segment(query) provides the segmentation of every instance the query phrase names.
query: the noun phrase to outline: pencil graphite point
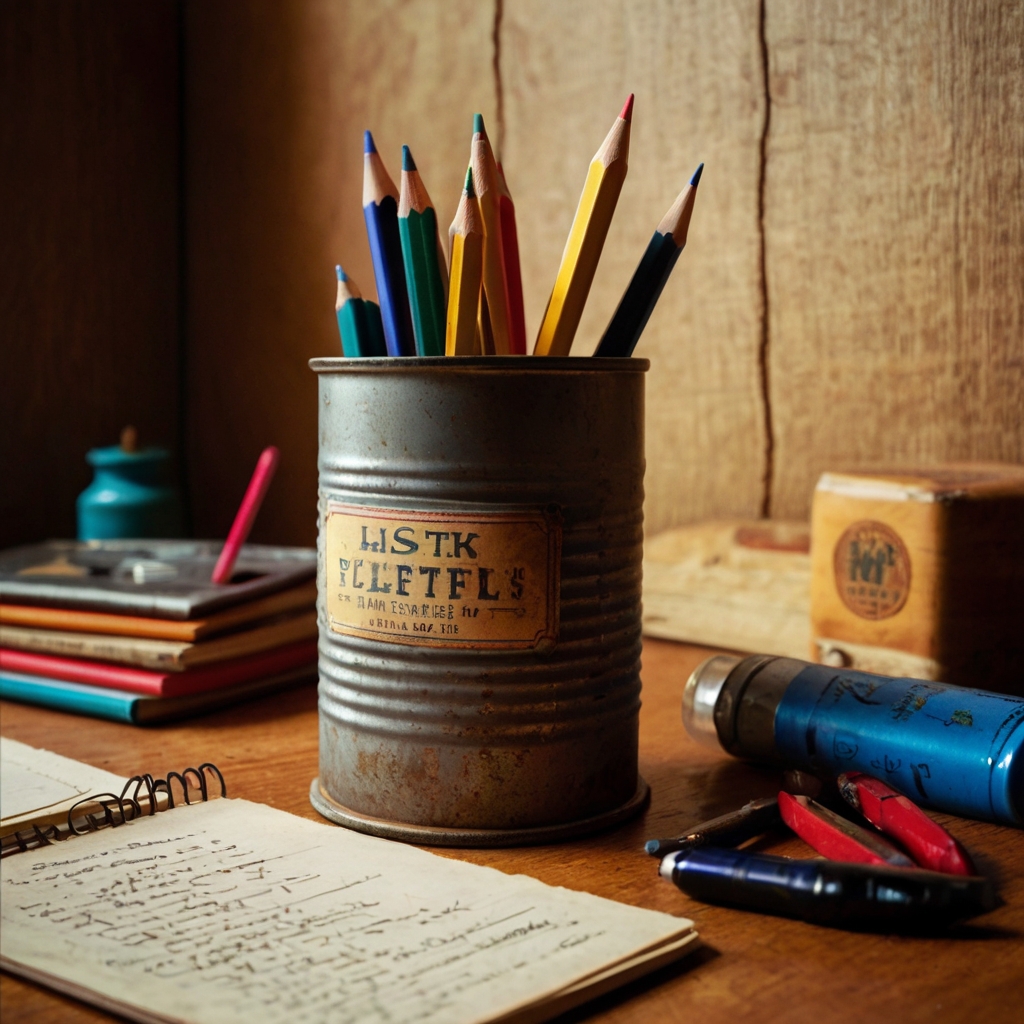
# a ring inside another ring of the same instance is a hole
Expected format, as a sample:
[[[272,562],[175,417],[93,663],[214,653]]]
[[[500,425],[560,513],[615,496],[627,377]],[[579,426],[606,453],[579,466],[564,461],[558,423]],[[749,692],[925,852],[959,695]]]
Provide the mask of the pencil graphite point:
[[[631,122],[632,111],[634,100],[634,94],[631,93],[627,99],[620,113],[619,118],[628,122]]]
[[[336,265],[336,276],[338,281],[344,282],[348,281],[348,276],[340,265]]]
[[[691,178],[690,185],[694,187],[698,186],[704,166],[704,162],[701,162]]]
[[[475,198],[475,193],[473,179],[472,169],[471,167],[467,169],[464,185],[464,194],[470,198]]]
[[[369,154],[376,153],[377,151],[371,132],[369,130],[365,130],[364,135],[364,154]]]
[[[407,172],[416,171],[417,168],[408,145],[403,145],[402,150],[402,170]]]
[[[473,128],[474,134],[480,133],[481,134],[486,134],[483,117],[481,113],[474,113]]]

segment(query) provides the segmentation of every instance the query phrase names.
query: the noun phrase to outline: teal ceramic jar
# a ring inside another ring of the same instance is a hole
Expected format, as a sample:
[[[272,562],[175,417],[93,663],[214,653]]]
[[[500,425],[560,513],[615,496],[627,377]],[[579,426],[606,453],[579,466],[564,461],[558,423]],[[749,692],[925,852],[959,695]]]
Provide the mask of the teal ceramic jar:
[[[89,450],[86,461],[94,468],[94,481],[79,495],[76,503],[79,540],[90,540],[126,538],[173,538],[181,535],[181,512],[177,493],[169,483],[169,454],[165,449],[153,447],[128,452],[117,445]]]

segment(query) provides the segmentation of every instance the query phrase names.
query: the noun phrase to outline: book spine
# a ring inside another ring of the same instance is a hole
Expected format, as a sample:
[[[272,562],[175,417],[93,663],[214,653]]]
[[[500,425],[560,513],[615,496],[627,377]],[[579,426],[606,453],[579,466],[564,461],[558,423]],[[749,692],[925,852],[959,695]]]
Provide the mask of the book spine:
[[[138,697],[96,687],[25,675],[4,670],[0,674],[0,698],[78,714],[83,714],[121,722],[134,723],[134,706]]]

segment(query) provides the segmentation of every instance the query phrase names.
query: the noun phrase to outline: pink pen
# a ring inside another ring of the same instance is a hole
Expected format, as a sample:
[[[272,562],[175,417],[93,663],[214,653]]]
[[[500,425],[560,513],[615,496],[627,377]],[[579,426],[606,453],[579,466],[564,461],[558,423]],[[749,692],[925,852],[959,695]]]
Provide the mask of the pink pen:
[[[248,536],[274,474],[279,457],[279,450],[274,446],[269,446],[261,453],[256,466],[215,567],[211,579],[213,583],[220,584],[229,582],[240,550]]]

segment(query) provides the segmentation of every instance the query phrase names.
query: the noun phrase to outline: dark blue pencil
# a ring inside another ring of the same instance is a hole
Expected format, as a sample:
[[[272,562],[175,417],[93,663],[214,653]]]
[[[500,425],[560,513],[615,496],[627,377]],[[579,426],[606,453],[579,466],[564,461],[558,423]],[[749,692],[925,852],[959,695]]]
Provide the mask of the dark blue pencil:
[[[688,184],[677,198],[656,229],[630,282],[595,352],[594,356],[616,356],[627,357],[631,355],[652,313],[666,283],[685,244],[696,193],[704,165],[701,163]]]
[[[389,356],[413,356],[416,352],[398,226],[398,192],[393,181],[389,176],[377,151],[370,132],[366,131],[364,137],[364,170],[363,205],[387,350]]]

